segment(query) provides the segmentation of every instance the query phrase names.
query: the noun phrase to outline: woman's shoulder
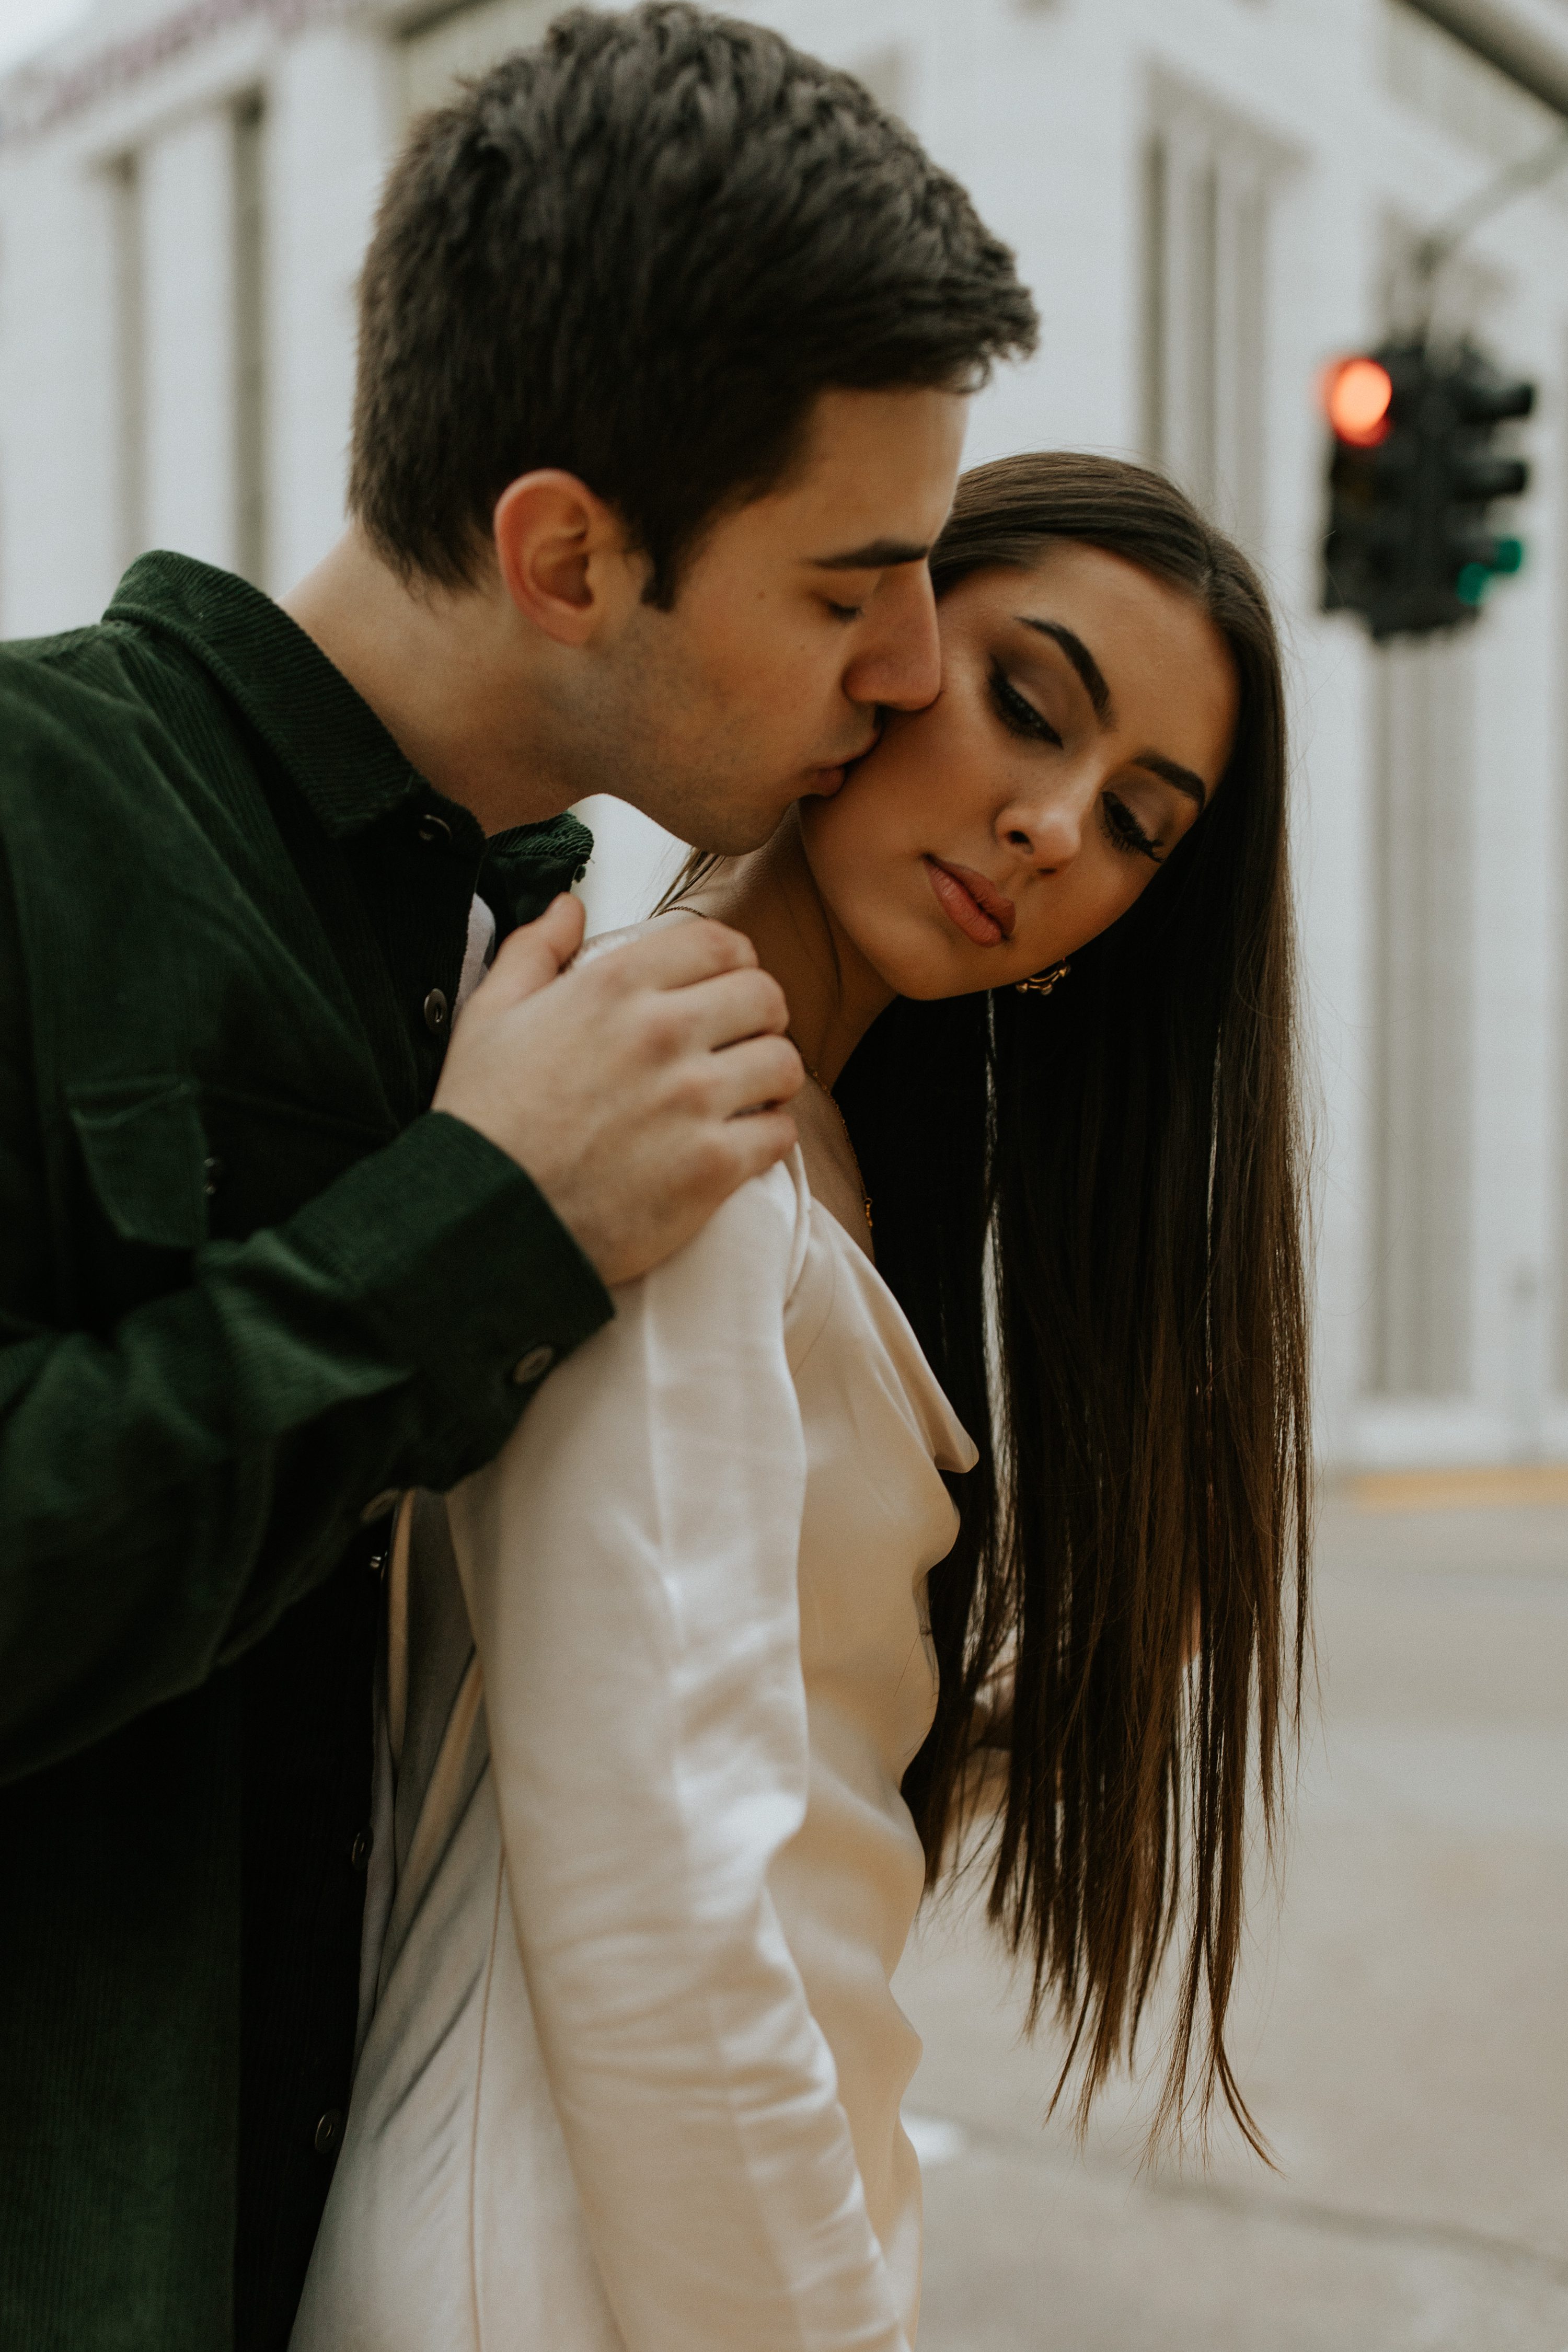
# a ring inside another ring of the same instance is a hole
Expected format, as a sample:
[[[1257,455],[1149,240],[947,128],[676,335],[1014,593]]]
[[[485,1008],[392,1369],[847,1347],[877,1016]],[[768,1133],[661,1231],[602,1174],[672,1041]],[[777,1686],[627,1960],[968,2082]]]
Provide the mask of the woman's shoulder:
[[[679,1298],[694,1310],[721,1318],[739,1310],[742,1299],[755,1304],[768,1297],[786,1310],[801,1279],[811,1235],[811,1200],[798,1144],[781,1160],[732,1191],[681,1249],[616,1296],[657,1297],[667,1306]]]

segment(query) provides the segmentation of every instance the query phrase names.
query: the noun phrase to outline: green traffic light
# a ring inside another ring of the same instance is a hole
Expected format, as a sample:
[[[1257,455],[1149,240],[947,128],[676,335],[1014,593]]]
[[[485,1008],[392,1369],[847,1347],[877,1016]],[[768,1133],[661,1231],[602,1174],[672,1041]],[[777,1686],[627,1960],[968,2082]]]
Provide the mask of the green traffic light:
[[[1525,543],[1518,537],[1503,537],[1495,541],[1486,560],[1474,560],[1463,565],[1455,583],[1455,593],[1460,602],[1474,609],[1480,606],[1492,582],[1498,577],[1514,575],[1521,571],[1525,557]]]
[[[1468,562],[1461,568],[1455,584],[1455,593],[1461,602],[1471,607],[1479,607],[1492,581],[1500,576],[1515,575],[1522,570],[1525,555],[1524,542],[1517,537],[1505,537],[1494,541],[1490,554],[1486,559]]]

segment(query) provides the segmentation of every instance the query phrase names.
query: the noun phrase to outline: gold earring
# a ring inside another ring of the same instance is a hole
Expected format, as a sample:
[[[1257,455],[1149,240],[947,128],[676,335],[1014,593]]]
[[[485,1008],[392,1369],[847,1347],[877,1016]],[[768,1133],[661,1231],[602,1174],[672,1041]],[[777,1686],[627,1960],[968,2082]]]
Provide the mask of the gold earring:
[[[1013,985],[1016,992],[1048,996],[1059,982],[1065,979],[1070,971],[1070,961],[1065,958]]]

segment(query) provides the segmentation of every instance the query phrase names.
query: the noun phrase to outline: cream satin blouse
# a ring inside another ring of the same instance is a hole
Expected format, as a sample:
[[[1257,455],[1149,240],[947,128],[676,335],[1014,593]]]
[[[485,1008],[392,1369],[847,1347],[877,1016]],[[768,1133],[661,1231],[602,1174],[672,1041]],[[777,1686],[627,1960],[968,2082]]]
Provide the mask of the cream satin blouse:
[[[372,1930],[363,2044],[345,2138],[291,2348],[303,2352],[908,2352],[919,2306],[920,2184],[899,2106],[920,2048],[889,1987],[922,1891],[922,1854],[898,1786],[934,1711],[924,1578],[952,1545],[957,1517],[940,1474],[975,1458],[894,1299],[867,1259],[809,1195],[799,1155],[736,1194],[678,1258],[616,1295],[617,1316],[551,1378],[497,1463],[447,1498],[405,1506],[395,1552],[386,1695],[385,1817],[377,1831],[386,1932]]]

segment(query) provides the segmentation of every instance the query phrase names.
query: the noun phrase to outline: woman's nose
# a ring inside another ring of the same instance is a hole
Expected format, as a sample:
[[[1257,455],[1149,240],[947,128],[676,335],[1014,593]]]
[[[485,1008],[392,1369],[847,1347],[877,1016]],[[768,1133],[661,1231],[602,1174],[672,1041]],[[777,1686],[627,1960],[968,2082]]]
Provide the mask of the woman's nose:
[[[999,840],[1016,856],[1021,856],[1040,871],[1053,871],[1071,862],[1081,847],[1086,812],[1078,796],[1061,789],[1050,793],[1014,802],[1000,813],[996,827]]]

